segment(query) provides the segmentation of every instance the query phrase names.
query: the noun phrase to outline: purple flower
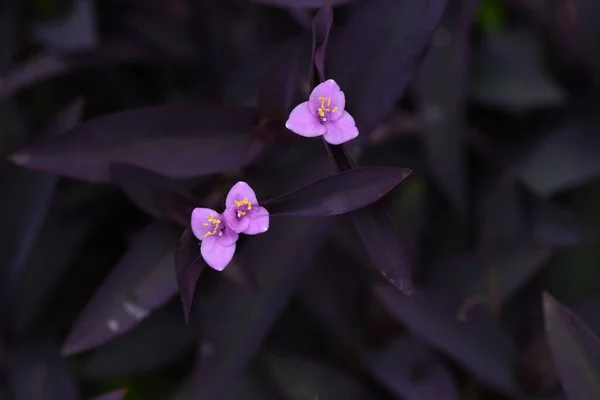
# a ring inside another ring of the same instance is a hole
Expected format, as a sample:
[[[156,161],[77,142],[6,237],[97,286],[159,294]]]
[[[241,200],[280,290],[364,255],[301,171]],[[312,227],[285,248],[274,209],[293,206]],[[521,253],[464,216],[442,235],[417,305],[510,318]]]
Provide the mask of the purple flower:
[[[315,137],[323,135],[324,138],[328,143],[336,145],[344,143],[357,137],[359,133],[354,120],[352,116],[344,110],[345,106],[345,94],[334,80],[330,79],[315,87],[310,96],[308,101],[300,104],[293,109],[286,123],[286,128],[299,135],[306,137]]]
[[[206,208],[195,208],[192,213],[191,220],[191,228],[194,235],[202,242],[201,247],[201,254],[203,258],[210,267],[221,272],[229,264],[235,252],[237,239],[239,235],[225,223],[225,218],[220,214],[213,210]]]
[[[249,235],[253,235],[263,233],[267,231],[269,227],[269,212],[263,207],[259,206],[255,193],[251,187],[245,182],[240,181],[231,188],[226,198],[226,209],[223,214],[228,227],[235,232]]]

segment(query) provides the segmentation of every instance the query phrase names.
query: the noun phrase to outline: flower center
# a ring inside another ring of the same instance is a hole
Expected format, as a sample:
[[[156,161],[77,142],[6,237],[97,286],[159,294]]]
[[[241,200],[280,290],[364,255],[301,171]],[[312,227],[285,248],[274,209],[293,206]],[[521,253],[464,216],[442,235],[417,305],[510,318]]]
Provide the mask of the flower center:
[[[331,104],[331,98],[322,97],[318,97],[321,102],[321,106],[317,110],[319,119],[322,123],[327,121],[327,116],[331,113],[338,111],[338,107],[335,107],[332,109],[329,108]]]
[[[252,205],[248,199],[244,197],[244,199],[239,201],[235,201],[235,204],[237,208],[237,212],[236,214],[238,219],[247,214],[247,212],[251,210],[252,209]]]
[[[206,227],[212,224],[214,226],[213,227],[212,231],[209,231],[204,234],[205,238],[209,236],[216,235],[220,237],[222,236],[224,231],[225,227],[220,219],[216,218],[212,215],[210,215],[207,222],[202,223],[202,225]]]

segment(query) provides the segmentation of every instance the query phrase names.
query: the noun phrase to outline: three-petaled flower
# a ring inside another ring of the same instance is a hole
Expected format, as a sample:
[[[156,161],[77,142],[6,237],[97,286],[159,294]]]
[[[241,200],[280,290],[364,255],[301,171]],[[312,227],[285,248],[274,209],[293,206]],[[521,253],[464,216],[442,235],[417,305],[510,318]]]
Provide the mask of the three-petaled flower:
[[[266,232],[269,227],[269,212],[263,207],[259,206],[255,193],[251,187],[245,182],[238,182],[230,190],[226,198],[226,210],[221,214],[209,208],[195,208],[192,213],[191,220],[191,228],[194,236],[201,241],[201,255],[208,265],[215,270],[222,271],[231,261],[236,249],[236,243],[239,237],[239,233],[253,235]]]
[[[322,136],[328,143],[336,145],[344,143],[357,137],[359,133],[353,118],[345,109],[345,97],[344,93],[332,78],[316,86],[310,95],[309,100],[300,104],[293,109],[285,125],[286,128],[299,135],[306,137],[313,137]]]

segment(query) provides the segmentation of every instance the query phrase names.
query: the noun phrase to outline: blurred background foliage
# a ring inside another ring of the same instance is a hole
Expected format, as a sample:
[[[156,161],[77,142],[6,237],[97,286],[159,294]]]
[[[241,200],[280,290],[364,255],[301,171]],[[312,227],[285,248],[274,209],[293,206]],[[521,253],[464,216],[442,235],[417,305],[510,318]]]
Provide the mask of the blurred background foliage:
[[[273,235],[244,246],[240,257],[222,274],[204,271],[198,284],[191,324],[185,325],[173,270],[173,252],[183,228],[150,215],[111,179],[77,179],[76,148],[59,148],[46,160],[39,153],[15,153],[36,141],[57,141],[78,123],[123,110],[163,105],[259,106],[259,94],[263,85],[280,88],[297,51],[298,83],[290,93],[295,102],[308,96],[311,20],[320,2],[225,0],[3,0],[0,4],[0,399],[564,399],[544,331],[542,291],[567,305],[598,334],[600,333],[600,3],[595,0],[451,0],[408,87],[391,111],[379,119],[353,104],[358,113],[376,120],[356,120],[373,129],[361,132],[361,145],[348,146],[360,165],[388,165],[413,169],[411,176],[382,200],[410,255],[414,279],[425,293],[412,307],[392,295],[393,288],[364,266],[370,263],[347,219],[281,219],[273,222]],[[218,203],[233,181],[245,179],[256,187],[259,198],[270,198],[333,172],[320,142],[299,140],[283,128],[285,113],[263,108],[261,128],[244,133],[269,151],[253,163],[232,156],[205,174],[179,174],[208,205]],[[376,50],[381,58],[364,60],[359,44],[345,38],[363,36],[375,47],[395,48],[398,53],[414,38],[403,26],[409,22],[384,0],[337,1],[331,39],[328,45],[328,71],[339,72],[343,90],[358,95],[379,64],[388,62],[386,50]],[[230,152],[223,139],[203,148],[202,119],[190,126],[199,127],[198,159],[208,153]],[[255,267],[259,288],[248,288],[246,267]],[[356,45],[355,63],[336,55]],[[112,134],[126,136],[139,126],[117,126]],[[78,157],[98,157],[91,151]]]

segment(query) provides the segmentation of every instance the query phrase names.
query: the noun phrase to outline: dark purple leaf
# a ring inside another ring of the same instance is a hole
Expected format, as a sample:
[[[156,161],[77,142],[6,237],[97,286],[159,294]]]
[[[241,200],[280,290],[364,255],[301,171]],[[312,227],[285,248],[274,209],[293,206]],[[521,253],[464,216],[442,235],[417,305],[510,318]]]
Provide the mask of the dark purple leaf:
[[[348,109],[355,119],[363,139],[389,114],[398,99],[402,97],[407,86],[416,72],[446,7],[447,0],[430,0],[423,2],[408,0],[370,0],[356,7],[352,16],[332,45],[328,56],[329,76],[337,81],[346,95]]]
[[[544,293],[543,302],[546,332],[558,374],[565,394],[571,399],[595,399],[600,398],[600,338],[593,333],[589,327],[566,307],[558,302],[547,293]]]
[[[8,284],[12,286],[26,262],[40,230],[56,186],[57,178],[48,174],[25,170],[16,166],[12,166],[0,172],[0,200],[4,206],[0,211],[0,218],[2,225],[0,232],[0,263],[8,272]],[[58,134],[75,126],[81,118],[83,110],[83,99],[77,99],[66,107],[49,125],[44,135],[48,136]]]
[[[91,0],[75,0],[73,5],[66,16],[53,20],[39,22],[32,27],[32,35],[38,42],[55,49],[74,51],[79,50],[87,50],[95,47],[98,41],[98,35],[96,23],[95,3]]]
[[[14,95],[40,82],[79,70],[89,68],[96,68],[109,65],[132,63],[143,61],[149,58],[148,52],[133,43],[121,41],[115,41],[104,44],[93,50],[81,52],[67,52],[47,51],[32,58],[16,68],[5,76],[0,78],[0,100]]]
[[[332,0],[323,0],[321,7],[313,19],[312,24],[313,39],[312,48],[312,60],[309,73],[310,84],[312,89],[316,84],[312,81],[315,77],[313,72],[315,68],[320,81],[323,82],[325,79],[325,57],[329,35],[333,22],[333,7]]]
[[[203,327],[200,357],[192,377],[188,382],[177,399],[217,399],[228,388],[241,372],[272,325],[276,317],[287,302],[299,280],[310,266],[313,253],[319,245],[330,226],[329,221],[300,218],[284,218],[272,224],[268,232],[248,239],[238,258],[244,262],[243,267],[252,267],[257,276],[261,288],[258,292],[241,289],[225,280],[220,280],[217,285],[211,292],[197,294],[202,297],[198,304],[200,308],[199,324]]]
[[[451,357],[474,375],[492,387],[507,394],[516,394],[519,390],[513,374],[512,368],[516,355],[515,350],[508,335],[497,326],[484,319],[470,320],[462,322],[457,321],[456,305],[443,296],[429,291],[420,291],[416,294],[415,299],[411,299],[391,287],[378,287],[375,292],[394,318],[408,327],[412,332]]]
[[[110,181],[110,164],[118,162],[135,165],[174,179],[199,176],[241,167],[247,163],[250,134],[257,121],[257,112],[252,108],[228,107],[161,106],[131,110],[95,118],[82,124],[61,136],[41,141],[12,155],[11,160],[17,164],[33,169],[42,170],[74,178],[98,182]]]
[[[161,222],[155,222],[142,231],[108,277],[103,283],[81,313],[63,345],[62,354],[69,355],[91,349],[127,332],[136,326],[155,310],[177,294],[177,285],[173,270],[172,250],[176,244],[179,237],[180,229],[173,225]]]
[[[53,342],[44,338],[23,343],[15,350],[8,377],[11,396],[12,400],[76,400],[80,398],[76,381],[68,369],[68,365],[65,360],[60,357]]]
[[[86,361],[84,367],[84,375],[90,379],[107,379],[127,375],[147,373],[170,365],[188,354],[198,340],[199,330],[197,325],[187,325],[181,316],[180,305],[178,301],[172,301],[154,312],[134,329],[96,349]]]
[[[175,262],[175,268],[179,293],[183,307],[185,322],[189,323],[190,314],[196,286],[201,273],[207,266],[206,262],[202,258],[200,252],[200,241],[195,237],[190,228],[186,228],[181,237],[176,249],[174,258]]]
[[[117,390],[110,392],[91,398],[90,400],[123,400],[126,394],[126,389],[119,389],[121,390]]]
[[[479,3],[477,0],[462,0],[451,3],[444,22],[436,31],[431,48],[419,72],[419,91],[422,97],[424,118],[427,125],[424,143],[429,164],[434,178],[458,210],[466,211],[466,194],[467,186],[465,180],[464,138],[466,137],[466,84],[468,59],[470,44],[470,33],[476,8]],[[439,66],[446,65],[445,69]]]
[[[600,102],[599,98],[594,97],[575,102],[563,121],[550,131],[548,135],[541,139],[535,148],[519,162],[516,168],[518,173],[525,183],[537,193],[546,197],[552,196],[558,192],[570,189],[596,179],[600,176],[600,158],[598,154],[600,150],[600,138],[597,133],[600,126],[600,119],[597,113]]]
[[[314,399],[315,393],[319,393],[319,398],[324,399],[367,400],[374,400],[378,398],[356,375],[332,365],[305,357],[285,355],[267,355],[264,359],[268,372],[273,380],[281,389],[286,398],[293,400]]]
[[[383,350],[372,350],[365,345],[353,326],[352,311],[357,309],[348,304],[348,299],[357,297],[354,288],[342,291],[338,276],[345,271],[329,271],[337,266],[332,258],[324,258],[321,264],[314,268],[302,291],[302,299],[311,311],[334,335],[336,340],[343,341],[356,352],[371,375],[397,397],[409,400],[415,400],[440,398],[456,400],[459,398],[450,373],[436,356],[420,341],[408,335],[395,340]],[[414,380],[414,374],[417,370],[421,372],[421,379]],[[349,270],[345,263],[342,269]]]
[[[344,5],[356,0],[247,0],[252,2],[275,6],[284,7],[309,8],[318,8],[322,7],[324,2],[329,1],[335,6]]]
[[[346,171],[335,174],[307,185],[290,193],[265,201],[261,201],[261,205],[266,207],[272,216],[279,215],[314,217],[332,216],[347,213],[368,206],[381,198],[403,181],[412,171],[408,169],[385,167],[366,167]]]
[[[382,204],[378,203],[353,212],[350,216],[365,250],[368,254],[373,266],[391,283],[405,294],[411,296],[414,289],[411,272],[410,261],[400,237]]]
[[[436,268],[431,278],[431,285],[438,289],[455,295],[462,298],[482,296],[485,305],[490,301],[502,304],[508,301],[525,285],[531,280],[550,259],[554,252],[551,247],[533,242],[523,242],[506,246],[502,245],[483,247],[470,254],[444,264]],[[490,300],[492,290],[494,298]]]
[[[190,225],[190,217],[193,209],[200,204],[201,200],[195,197],[186,185],[145,169],[125,164],[110,164],[111,180],[138,206],[156,218],[170,220],[186,227]]]
[[[265,116],[286,117],[290,110],[294,96],[298,88],[299,80],[298,69],[300,56],[299,51],[295,50],[287,53],[273,65],[264,78],[260,89],[259,100],[259,108],[261,116]]]

